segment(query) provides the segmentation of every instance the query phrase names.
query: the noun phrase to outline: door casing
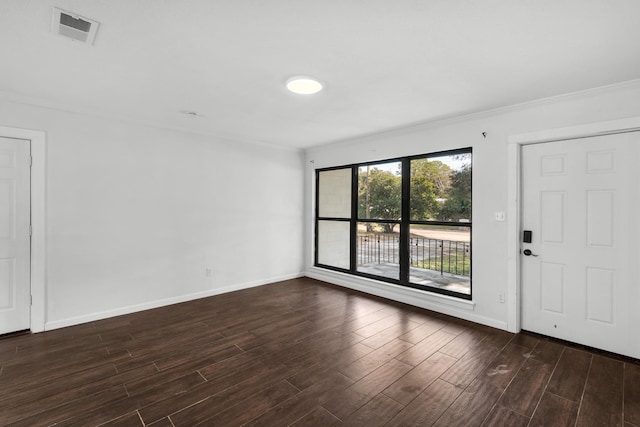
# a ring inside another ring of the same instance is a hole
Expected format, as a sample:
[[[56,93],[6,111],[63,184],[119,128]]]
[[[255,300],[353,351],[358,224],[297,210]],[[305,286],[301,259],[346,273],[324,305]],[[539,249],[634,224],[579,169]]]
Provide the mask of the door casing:
[[[507,327],[510,332],[519,332],[521,328],[521,296],[520,243],[521,215],[521,149],[523,145],[599,136],[640,130],[640,116],[624,119],[594,123],[540,131],[531,133],[511,135],[508,139],[508,195],[507,218],[508,235],[507,282]]]
[[[32,161],[31,176],[31,224],[32,228],[31,245],[31,289],[32,301],[30,319],[30,330],[35,333],[44,331],[46,326],[46,278],[45,273],[46,263],[45,240],[45,186],[46,160],[45,156],[46,150],[45,144],[46,136],[45,132],[41,131],[10,127],[0,125],[0,136],[19,139],[30,140]]]

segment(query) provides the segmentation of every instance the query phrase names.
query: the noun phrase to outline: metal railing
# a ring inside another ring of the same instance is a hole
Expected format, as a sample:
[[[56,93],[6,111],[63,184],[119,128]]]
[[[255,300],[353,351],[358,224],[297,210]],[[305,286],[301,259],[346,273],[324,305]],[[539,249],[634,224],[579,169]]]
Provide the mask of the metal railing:
[[[434,271],[438,271],[442,274],[446,273],[469,277],[471,273],[471,261],[470,244],[466,242],[424,238],[410,238],[409,242],[410,248],[410,266]],[[357,259],[358,265],[387,263],[392,264],[399,264],[399,236],[394,234],[369,234],[357,236]]]

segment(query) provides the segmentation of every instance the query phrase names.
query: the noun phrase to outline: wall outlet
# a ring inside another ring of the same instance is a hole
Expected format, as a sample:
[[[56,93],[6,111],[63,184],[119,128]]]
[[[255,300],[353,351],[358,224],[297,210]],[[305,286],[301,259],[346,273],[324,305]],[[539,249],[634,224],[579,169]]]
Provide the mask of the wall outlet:
[[[499,211],[501,212],[495,212],[494,215],[495,221],[505,221],[506,217],[506,216],[505,212]]]
[[[497,295],[497,300],[499,303],[503,303],[505,302],[505,298],[504,293],[500,292]]]
[[[206,268],[205,271],[205,276],[207,277],[211,277],[212,273],[212,269],[210,268]]]

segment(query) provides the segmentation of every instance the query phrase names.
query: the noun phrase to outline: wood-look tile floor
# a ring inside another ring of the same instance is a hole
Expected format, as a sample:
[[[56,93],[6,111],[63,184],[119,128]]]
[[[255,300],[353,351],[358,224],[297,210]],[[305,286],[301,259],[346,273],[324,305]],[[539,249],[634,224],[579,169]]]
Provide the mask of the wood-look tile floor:
[[[302,278],[34,335],[0,337],[0,425],[23,426],[195,426],[328,426],[332,425],[361,426],[640,426],[640,365],[637,361],[612,357],[525,334],[516,335],[311,280]]]

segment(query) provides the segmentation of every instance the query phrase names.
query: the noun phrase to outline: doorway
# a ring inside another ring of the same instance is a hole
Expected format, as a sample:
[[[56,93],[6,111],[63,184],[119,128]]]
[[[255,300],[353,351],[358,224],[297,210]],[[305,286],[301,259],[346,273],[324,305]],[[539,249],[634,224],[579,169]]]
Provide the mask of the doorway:
[[[29,140],[0,137],[0,334],[4,334],[24,330],[30,328],[30,311],[31,301],[30,276],[30,228],[30,207],[31,149]]]
[[[46,248],[46,228],[45,219],[46,205],[45,195],[46,173],[46,134],[42,131],[4,126],[0,126],[0,137],[13,139],[30,141],[31,155],[30,196],[31,234],[30,255],[30,266],[29,270],[30,282],[30,332],[43,332],[46,328],[46,289],[45,284]]]
[[[639,357],[635,317],[639,302],[640,284],[635,267],[639,261],[637,219],[640,209],[639,174],[637,164],[640,142],[640,131],[611,134],[523,145],[521,149],[521,226],[520,245],[522,329],[634,357]]]

